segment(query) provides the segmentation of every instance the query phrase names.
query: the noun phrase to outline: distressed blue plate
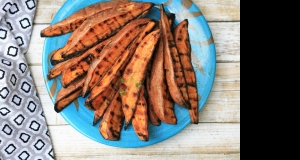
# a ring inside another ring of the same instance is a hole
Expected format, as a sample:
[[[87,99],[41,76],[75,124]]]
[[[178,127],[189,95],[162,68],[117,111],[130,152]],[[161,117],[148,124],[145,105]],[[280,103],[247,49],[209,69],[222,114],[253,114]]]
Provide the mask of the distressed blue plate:
[[[184,19],[189,19],[189,31],[192,49],[192,61],[196,72],[198,93],[201,97],[199,104],[199,112],[202,110],[210,94],[214,81],[216,69],[216,53],[215,46],[212,34],[207,22],[201,12],[193,2],[189,0],[138,0],[141,1],[148,1],[158,4],[164,3],[167,12],[174,13],[176,14],[175,26]],[[106,145],[123,148],[135,148],[149,146],[163,141],[177,134],[187,126],[192,124],[187,110],[175,104],[175,113],[177,117],[177,125],[171,125],[163,123],[159,126],[154,126],[149,123],[149,141],[147,142],[141,141],[136,135],[131,125],[127,130],[121,130],[121,136],[119,141],[111,141],[103,139],[98,129],[99,127],[99,123],[95,126],[92,125],[93,121],[93,112],[84,107],[85,98],[80,97],[61,112],[61,116],[73,127],[79,132],[93,140]],[[47,80],[48,71],[53,67],[50,63],[49,59],[49,55],[52,51],[62,47],[66,44],[68,38],[72,33],[61,36],[49,38],[45,38],[42,63],[44,80],[48,92],[54,104],[57,93],[62,88],[60,81],[61,77],[51,80]],[[51,25],[66,18],[79,9],[104,0],[79,0],[75,1],[71,0],[67,0],[59,10],[53,19]],[[159,9],[157,5],[152,10],[148,17],[155,19],[159,19]]]

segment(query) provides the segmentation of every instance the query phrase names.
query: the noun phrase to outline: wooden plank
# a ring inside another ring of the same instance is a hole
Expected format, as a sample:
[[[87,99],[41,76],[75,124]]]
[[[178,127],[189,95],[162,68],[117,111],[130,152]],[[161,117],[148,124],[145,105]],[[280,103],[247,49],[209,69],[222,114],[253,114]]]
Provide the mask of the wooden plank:
[[[217,62],[239,62],[240,60],[240,22],[225,22],[227,23],[221,22],[212,22],[208,24],[210,28],[213,36],[216,48],[216,56]]]
[[[229,62],[240,62],[240,22],[225,23],[215,22],[211,22],[213,23],[209,23],[210,28],[213,35],[216,47],[216,54],[217,62],[221,63],[224,62],[228,63]],[[33,31],[29,49],[26,55],[27,60],[30,65],[41,65],[42,61],[42,55],[44,42],[45,38],[41,38],[40,35],[40,31],[48,25],[38,25],[38,24],[33,27]]]
[[[197,125],[190,125],[174,136],[164,141],[154,145],[135,149],[117,148],[104,145],[94,141],[82,135],[69,125],[61,126],[50,126],[49,128],[56,157],[65,158],[80,157],[85,158],[87,154],[90,157],[97,156],[108,156],[108,158],[113,158],[116,156],[132,156],[159,155],[163,158],[168,158],[169,156],[184,155],[186,156],[193,155],[197,158],[203,154],[211,154],[220,158],[220,155],[227,155],[229,159],[233,159],[238,158],[240,151],[240,124],[232,123],[201,123]]]
[[[85,159],[94,160],[104,159],[107,160],[117,160],[115,159],[122,160],[139,160],[143,159],[152,160],[173,160],[177,159],[182,160],[186,159],[191,160],[200,160],[198,159],[205,160],[236,160],[240,159],[240,153],[228,154],[196,154],[176,155],[165,155],[162,153],[158,155],[152,155],[154,154],[146,155],[139,155],[141,154],[133,155],[114,155],[112,152],[112,155],[106,155],[86,156],[80,156],[72,157],[74,156],[69,157],[63,156],[62,157],[58,156],[55,158],[58,160],[75,160],[73,159],[80,160],[87,160]]]
[[[201,11],[207,21],[240,21],[240,0],[221,0],[223,1],[217,0],[193,0],[193,1]]]
[[[223,1],[217,0],[193,0],[193,1],[198,7],[201,11],[207,21],[239,21],[240,19],[240,0],[221,0]],[[57,12],[66,0],[39,0],[38,3],[36,16],[34,20],[34,23],[44,24],[46,23],[50,23]]]

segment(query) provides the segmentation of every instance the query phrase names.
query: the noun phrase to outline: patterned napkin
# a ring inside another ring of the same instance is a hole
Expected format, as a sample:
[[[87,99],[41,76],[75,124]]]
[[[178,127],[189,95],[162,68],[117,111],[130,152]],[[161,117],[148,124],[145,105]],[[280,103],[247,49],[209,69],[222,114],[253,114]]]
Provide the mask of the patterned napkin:
[[[36,0],[0,0],[0,160],[17,159],[26,159],[34,160],[41,159],[43,160],[54,159],[51,141],[45,119],[40,101],[24,55],[28,49],[32,30],[33,20],[36,8],[37,2]]]

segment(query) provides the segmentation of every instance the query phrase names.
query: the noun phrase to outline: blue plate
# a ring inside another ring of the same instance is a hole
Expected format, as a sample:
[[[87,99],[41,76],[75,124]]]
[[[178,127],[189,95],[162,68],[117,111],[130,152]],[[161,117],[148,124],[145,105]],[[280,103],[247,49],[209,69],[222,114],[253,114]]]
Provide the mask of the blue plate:
[[[192,51],[192,61],[196,72],[198,93],[201,97],[199,104],[199,112],[202,110],[209,96],[215,79],[216,63],[216,52],[213,37],[207,22],[201,12],[193,2],[189,0],[138,0],[141,1],[148,1],[159,4],[163,3],[167,12],[174,13],[176,14],[175,25],[185,19],[189,19],[189,29]],[[80,97],[71,104],[60,113],[63,118],[73,127],[79,132],[93,140],[106,145],[123,148],[137,148],[152,145],[163,141],[177,134],[187,126],[192,124],[187,110],[175,104],[175,113],[177,117],[177,125],[171,125],[163,123],[159,126],[154,126],[149,123],[149,141],[147,142],[141,141],[136,135],[131,125],[127,130],[121,130],[121,136],[119,141],[111,141],[103,139],[98,129],[99,127],[99,123],[95,126],[92,125],[93,121],[93,112],[84,107],[85,98]],[[51,38],[45,38],[42,63],[44,80],[48,92],[54,104],[57,93],[62,87],[60,82],[61,77],[51,80],[47,80],[48,71],[53,67],[50,63],[49,59],[49,55],[52,51],[62,47],[65,45],[71,33],[65,35]],[[76,11],[89,5],[99,2],[104,0],[67,0],[54,17],[51,25],[66,18]],[[148,17],[155,19],[159,19],[159,6],[155,6],[152,10]]]

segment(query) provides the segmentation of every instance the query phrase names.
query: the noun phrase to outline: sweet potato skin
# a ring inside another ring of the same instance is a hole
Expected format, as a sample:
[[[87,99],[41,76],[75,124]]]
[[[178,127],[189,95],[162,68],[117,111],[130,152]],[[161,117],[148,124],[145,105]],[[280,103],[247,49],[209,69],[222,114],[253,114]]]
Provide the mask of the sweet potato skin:
[[[186,19],[178,24],[174,31],[174,35],[176,46],[178,49],[180,56],[181,61],[184,71],[185,79],[186,79],[189,98],[190,104],[191,104],[191,108],[189,112],[191,119],[191,123],[196,124],[198,124],[198,98],[197,87],[195,71],[192,64],[191,57],[191,47],[189,38],[188,27],[188,20]]]
[[[163,5],[161,5],[161,9],[160,13],[161,17],[161,26],[163,38],[164,46],[164,64],[166,71],[166,78],[169,91],[172,98],[176,103],[182,107],[189,109],[191,108],[189,103],[187,91],[186,82],[184,78],[183,68],[182,68],[178,52],[175,43],[173,35],[171,31],[171,28]]]
[[[74,82],[68,87],[66,88],[62,88],[58,93],[55,100],[54,109],[57,113],[61,112],[64,109],[76,99],[81,95],[83,84],[85,80],[85,78],[81,78]]]
[[[160,38],[158,47],[156,51],[154,56],[153,61],[149,82],[148,99],[149,97],[151,107],[153,107],[153,110],[156,116],[162,121],[168,124],[176,124],[177,122],[176,116],[174,112],[174,105],[173,101],[170,97],[169,92],[167,86],[164,67],[164,60],[163,43],[162,38]],[[154,121],[154,123],[158,123],[156,122]]]

